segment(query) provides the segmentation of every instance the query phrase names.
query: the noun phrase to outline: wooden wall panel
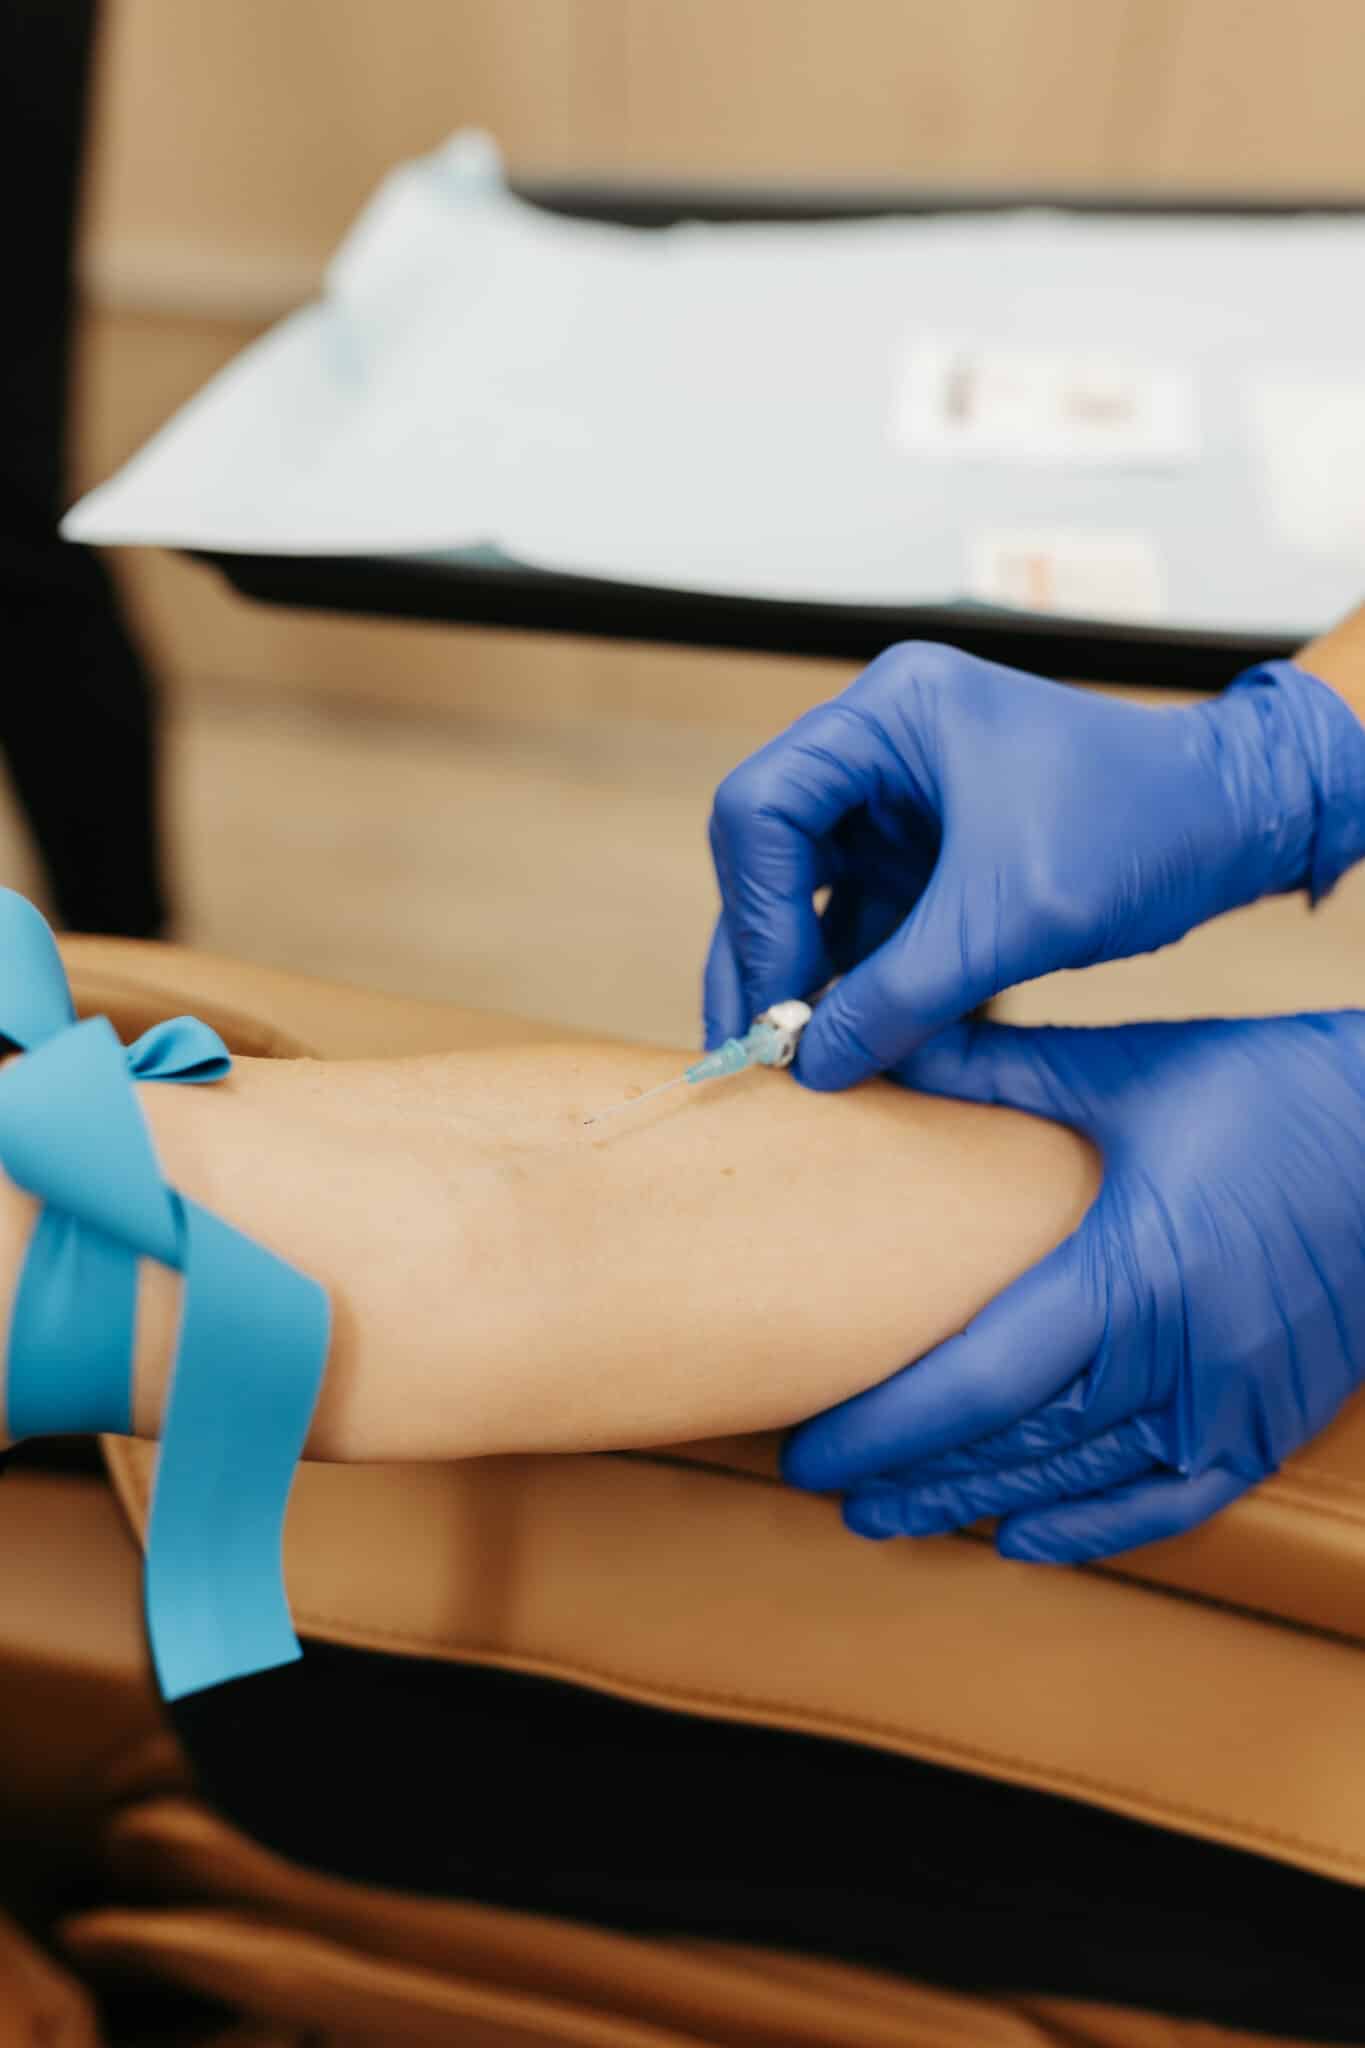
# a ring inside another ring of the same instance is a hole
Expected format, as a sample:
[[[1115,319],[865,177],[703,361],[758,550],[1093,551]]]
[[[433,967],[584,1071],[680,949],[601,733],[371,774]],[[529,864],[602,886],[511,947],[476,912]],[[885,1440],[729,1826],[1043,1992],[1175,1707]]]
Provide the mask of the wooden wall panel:
[[[125,302],[210,306],[222,312],[271,312],[311,290],[325,258],[368,193],[395,161],[431,148],[463,124],[488,125],[514,157],[569,158],[576,41],[573,0],[234,0],[231,5],[184,5],[182,0],[111,0],[106,15],[89,205],[90,266],[97,286]]]
[[[1141,161],[1152,182],[1177,185],[1194,181],[1209,186],[1365,196],[1365,8],[1359,0],[1147,0],[1163,16],[1161,68],[1148,85],[1137,140]]]
[[[1129,31],[1129,8],[1119,0],[967,0],[967,4],[935,5],[913,0],[744,0],[679,7],[662,0],[617,0],[610,12],[621,52],[617,101],[600,109],[617,127],[615,156],[636,166],[711,170],[726,175],[927,180],[1107,180],[1118,162],[1124,121],[1122,56]]]

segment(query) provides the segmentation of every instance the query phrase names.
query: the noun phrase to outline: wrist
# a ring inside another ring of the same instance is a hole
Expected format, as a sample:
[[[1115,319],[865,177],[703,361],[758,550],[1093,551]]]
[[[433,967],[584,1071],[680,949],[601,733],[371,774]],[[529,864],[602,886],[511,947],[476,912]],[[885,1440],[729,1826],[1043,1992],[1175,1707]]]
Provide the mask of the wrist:
[[[1285,660],[1264,663],[1239,676],[1211,709],[1222,725],[1234,719],[1241,728],[1243,745],[1251,747],[1259,813],[1251,828],[1265,837],[1269,861],[1266,894],[1306,888],[1315,904],[1333,888],[1344,872],[1365,855],[1365,728],[1340,694],[1299,663]]]

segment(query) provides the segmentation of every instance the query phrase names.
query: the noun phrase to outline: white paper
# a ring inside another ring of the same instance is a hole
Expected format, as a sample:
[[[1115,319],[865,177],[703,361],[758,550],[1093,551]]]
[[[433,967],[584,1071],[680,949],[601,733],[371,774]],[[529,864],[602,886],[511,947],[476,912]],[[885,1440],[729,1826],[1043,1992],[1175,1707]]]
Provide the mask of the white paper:
[[[1365,371],[1364,367],[1307,377],[1301,370],[1265,371],[1249,379],[1247,397],[1259,459],[1264,500],[1270,523],[1288,546],[1318,553],[1351,555],[1361,566],[1362,595],[1365,591]]]
[[[853,603],[947,602],[972,596],[968,557],[976,534],[1146,534],[1161,559],[1168,617],[1189,625],[1307,632],[1358,598],[1365,565],[1342,516],[1315,523],[1254,432],[1244,390],[1268,366],[1312,386],[1329,336],[1335,362],[1365,363],[1365,222],[1348,219],[1237,222],[992,213],[803,225],[691,225],[650,233],[548,215],[510,195],[486,139],[468,136],[388,177],[335,257],[323,297],[244,352],[121,471],[67,516],[72,538],[273,554],[450,555],[477,548],[544,569],[708,591]],[[967,336],[988,368],[992,403],[975,407],[971,460],[940,433],[909,445],[892,432],[915,348]]]
[[[1017,346],[997,341],[925,335],[911,344],[893,421],[893,435],[910,450],[949,458],[1117,467],[1188,464],[1197,452],[1197,393],[1192,372],[1175,365],[1145,362],[1120,353]]]

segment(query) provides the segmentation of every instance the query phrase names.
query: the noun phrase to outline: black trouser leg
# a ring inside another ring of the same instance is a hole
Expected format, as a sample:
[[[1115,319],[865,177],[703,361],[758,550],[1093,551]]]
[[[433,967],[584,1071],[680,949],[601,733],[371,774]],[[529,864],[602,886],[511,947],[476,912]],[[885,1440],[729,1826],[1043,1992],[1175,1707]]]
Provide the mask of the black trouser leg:
[[[60,918],[75,929],[152,936],[165,924],[156,799],[156,709],[153,685],[130,637],[108,572],[90,552],[60,541],[56,526],[64,502],[67,398],[73,309],[72,265],[95,0],[0,0],[0,158],[12,204],[13,240],[1,256],[6,273],[5,316],[0,322],[0,744],[48,873]]]
[[[57,910],[64,924],[78,931],[157,937],[166,923],[158,823],[156,703],[149,678],[123,623],[118,600],[102,562],[85,550],[69,549],[57,618],[52,605],[18,606],[18,629],[10,616],[4,633],[14,653],[13,684],[0,691],[0,738],[17,794],[48,873]]]

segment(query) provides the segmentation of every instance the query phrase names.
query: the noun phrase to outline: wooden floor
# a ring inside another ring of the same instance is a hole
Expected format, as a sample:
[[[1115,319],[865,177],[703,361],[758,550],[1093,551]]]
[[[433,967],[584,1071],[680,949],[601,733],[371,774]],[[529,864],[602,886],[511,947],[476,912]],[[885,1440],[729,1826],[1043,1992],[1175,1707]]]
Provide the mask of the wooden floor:
[[[168,806],[182,937],[215,950],[381,988],[512,1011],[662,1042],[692,1044],[697,1034],[699,970],[715,904],[704,835],[715,780],[755,742],[753,730],[640,718],[508,725],[451,715],[202,684],[177,688],[169,707]],[[1085,1020],[1365,1004],[1365,871],[1315,914],[1297,897],[1238,914],[1159,955],[1038,983],[1010,995],[1004,1008],[1017,1018]],[[33,888],[33,867],[11,804],[0,810],[0,879]]]

